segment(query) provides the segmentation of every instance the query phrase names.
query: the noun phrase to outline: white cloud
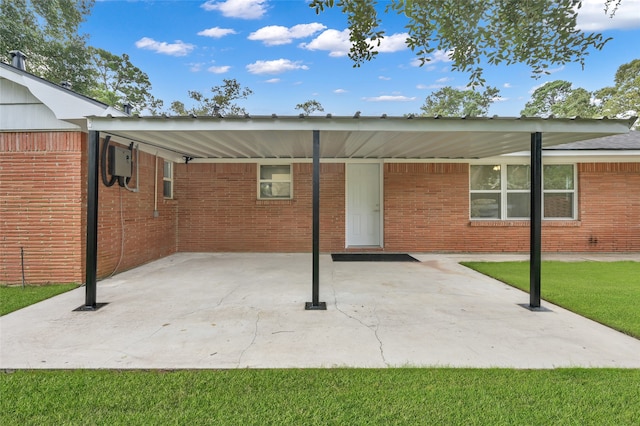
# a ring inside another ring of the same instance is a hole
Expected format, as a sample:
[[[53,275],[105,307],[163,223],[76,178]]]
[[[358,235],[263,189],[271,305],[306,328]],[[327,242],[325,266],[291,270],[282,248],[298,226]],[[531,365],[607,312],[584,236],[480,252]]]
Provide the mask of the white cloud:
[[[343,89],[339,88],[341,89],[336,89],[332,92],[338,94],[347,93],[348,91],[344,89]]]
[[[236,30],[231,29],[227,29],[218,27],[214,27],[198,32],[197,35],[209,37],[214,38],[219,38],[232,34],[237,34]]]
[[[509,98],[500,96],[495,96],[497,97],[493,97],[492,100],[494,102],[505,102],[509,100]]]
[[[507,83],[509,82],[503,84],[504,89],[505,88],[512,88],[512,87],[511,83]]]
[[[301,24],[288,28],[287,27],[274,25],[261,28],[249,35],[248,39],[253,40],[262,41],[265,45],[270,46],[290,44],[294,39],[308,37],[326,28],[325,25],[318,23],[312,23],[308,24]]]
[[[301,61],[293,61],[286,59],[277,59],[279,60],[264,61],[260,60],[246,66],[246,69],[253,74],[278,74],[289,71],[298,70],[309,70],[308,66],[301,64]]]
[[[334,29],[328,29],[323,32],[317,37],[309,43],[301,43],[298,47],[309,50],[321,50],[330,51],[329,56],[334,57],[339,57],[346,56],[350,50],[351,44],[349,37],[349,30],[338,31]]]
[[[368,102],[409,102],[414,101],[418,98],[414,97],[409,97],[398,95],[381,95],[383,96],[371,97],[367,97],[361,98]]]
[[[408,37],[408,33],[398,33],[390,36],[386,36],[382,39],[379,47],[377,47],[378,52],[385,53],[389,53],[404,50],[409,48],[406,44],[406,41]],[[370,43],[371,44],[376,45],[376,43]]]
[[[189,64],[190,68],[190,71],[194,72],[198,72],[201,71],[204,65],[203,63],[191,63]]]
[[[605,13],[604,0],[582,0],[582,7],[578,10],[577,27],[584,31],[600,31],[616,29],[627,29],[640,28],[640,0],[623,0],[620,4],[613,17],[609,14]],[[615,0],[612,4],[616,4]]]
[[[410,65],[416,67],[424,66],[427,71],[431,71],[435,70],[434,64],[441,62],[445,63],[452,62],[451,56],[453,53],[453,51],[436,50],[432,55],[427,58],[431,59],[423,64],[421,60],[417,58],[411,61]]]
[[[453,78],[449,77],[443,77],[441,78],[436,80],[436,83],[445,83],[453,80]]]
[[[350,33],[348,29],[340,31],[333,29],[328,29],[323,32],[317,37],[309,43],[301,43],[298,47],[309,50],[319,50],[330,51],[329,56],[334,57],[342,57],[347,55],[351,49]],[[391,53],[407,49],[406,40],[409,34],[405,33],[398,33],[380,39],[380,46],[377,45],[377,41],[374,42],[368,41],[379,53]]]
[[[223,74],[228,72],[231,68],[231,66],[212,66],[207,69],[207,71],[208,71],[215,74]]]
[[[266,83],[275,84],[273,83],[278,83],[282,80],[278,78],[273,78],[271,79],[265,80]]]
[[[200,6],[207,11],[219,11],[226,17],[246,19],[261,19],[267,11],[266,0],[228,0],[222,1],[212,0],[208,0]]]
[[[135,46],[141,49],[151,50],[155,52],[172,56],[185,56],[191,52],[196,46],[177,40],[174,43],[160,42],[147,37],[143,37],[135,43]]]
[[[387,81],[391,80],[391,77],[383,76],[379,76],[378,79]]]

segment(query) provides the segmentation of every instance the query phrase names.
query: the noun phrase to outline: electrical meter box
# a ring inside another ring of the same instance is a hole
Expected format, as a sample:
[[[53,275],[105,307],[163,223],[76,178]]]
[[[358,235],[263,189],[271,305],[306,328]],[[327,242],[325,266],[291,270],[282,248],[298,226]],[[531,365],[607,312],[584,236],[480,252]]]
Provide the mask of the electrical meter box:
[[[132,169],[132,152],[128,149],[123,148],[115,146],[109,146],[109,173],[114,176],[131,177]]]

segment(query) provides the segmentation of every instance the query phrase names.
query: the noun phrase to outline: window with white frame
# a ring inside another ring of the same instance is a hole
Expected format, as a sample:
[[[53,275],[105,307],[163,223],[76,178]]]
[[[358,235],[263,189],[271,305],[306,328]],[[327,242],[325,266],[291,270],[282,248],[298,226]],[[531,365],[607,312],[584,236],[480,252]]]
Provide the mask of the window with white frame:
[[[290,164],[282,165],[270,165],[260,164],[258,168],[258,199],[292,199],[292,179],[291,166]]]
[[[530,215],[530,199],[531,169],[529,164],[494,164],[490,165],[470,165],[470,219],[528,219]],[[570,164],[543,166],[543,217],[550,219],[571,219],[575,217],[575,166]]]
[[[173,162],[166,160],[164,160],[163,173],[163,194],[164,198],[173,199]]]

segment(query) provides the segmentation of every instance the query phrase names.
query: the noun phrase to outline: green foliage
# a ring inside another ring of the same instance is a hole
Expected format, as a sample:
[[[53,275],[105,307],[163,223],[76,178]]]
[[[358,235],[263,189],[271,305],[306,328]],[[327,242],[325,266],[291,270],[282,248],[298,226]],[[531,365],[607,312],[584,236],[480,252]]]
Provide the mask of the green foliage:
[[[544,299],[584,316],[631,335],[640,339],[640,309],[640,262],[563,262],[543,261],[541,269],[541,292]],[[529,291],[529,262],[463,262],[464,265],[509,284],[526,291]]]
[[[469,79],[472,86],[484,84],[483,71],[483,57],[488,65],[523,63],[530,67],[534,76],[544,75],[550,67],[573,62],[583,63],[591,48],[601,49],[607,41],[598,33],[585,33],[576,28],[577,10],[582,5],[579,0],[506,1],[500,0],[470,1],[450,0],[392,0],[386,5],[385,13],[396,13],[405,17],[408,36],[407,44],[423,64],[430,61],[430,56],[437,50],[447,51],[453,61],[452,70],[471,73]],[[379,28],[382,22],[377,13],[378,0],[312,0],[309,5],[319,14],[327,8],[339,7],[347,18],[352,44],[349,55],[356,67],[375,57],[379,43],[385,33]],[[613,13],[618,5],[608,0],[605,9]]]
[[[177,101],[172,102],[170,109],[178,115],[189,115],[187,114],[202,115],[240,116],[247,114],[246,110],[235,103],[236,100],[245,99],[253,93],[252,89],[244,88],[236,79],[223,79],[223,85],[211,87],[212,97],[207,97],[199,91],[189,91],[188,94],[191,99],[196,102],[196,106],[189,109],[185,107],[184,103]]]
[[[23,288],[20,286],[0,286],[0,315],[5,315],[9,313],[46,299],[57,295],[78,287],[76,284],[56,284],[58,285],[34,286],[27,286]]]
[[[490,106],[499,94],[499,89],[489,86],[482,92],[475,90],[460,90],[447,86],[433,93],[426,98],[425,103],[421,108],[423,116],[486,116]]]
[[[525,104],[525,108],[521,112],[522,115],[531,116],[548,116],[553,114],[553,108],[564,101],[569,96],[572,91],[572,83],[564,80],[554,80],[556,81],[549,82],[536,89],[532,95],[531,100]]]
[[[91,48],[92,70],[95,77],[94,82],[88,95],[109,105],[122,107],[126,103],[132,107],[132,112],[140,113],[144,110],[153,112],[162,106],[162,101],[156,100],[151,94],[151,85],[148,75],[130,62],[129,55],[125,54],[119,56],[98,48]]]
[[[7,426],[48,424],[145,425],[165,424],[282,425],[326,424],[331,425],[424,425],[428,424],[501,425],[539,424],[624,425],[638,424],[640,417],[637,406],[640,378],[640,369],[568,369],[546,370],[472,369],[402,369],[266,369],[178,371],[34,370],[0,374],[0,423]]]
[[[619,118],[628,118],[640,114],[640,59],[636,59],[619,67],[615,75],[615,87],[605,87],[594,92],[590,92],[582,88],[573,88],[570,82],[562,80],[556,80],[545,84],[535,90],[529,102],[527,102],[521,114],[528,116],[540,116],[571,117],[578,116],[584,118],[594,118],[604,116]],[[636,121],[635,126],[639,125]]]
[[[297,104],[295,108],[297,110],[302,110],[304,115],[308,116],[317,111],[323,113],[324,109],[320,102],[313,100],[309,100],[305,102]]]
[[[9,51],[20,50],[28,56],[28,71],[56,83],[66,81],[72,84],[73,89],[81,93],[86,93],[91,84],[91,71],[89,67],[89,53],[86,47],[87,36],[78,33],[79,27],[92,8],[95,0],[0,0],[0,60],[10,63]]]
[[[616,117],[623,118],[640,115],[640,59],[636,59],[628,63],[621,65],[618,69],[615,75],[615,87],[606,87],[595,92],[595,96],[602,102],[601,108],[602,114],[611,117]]]

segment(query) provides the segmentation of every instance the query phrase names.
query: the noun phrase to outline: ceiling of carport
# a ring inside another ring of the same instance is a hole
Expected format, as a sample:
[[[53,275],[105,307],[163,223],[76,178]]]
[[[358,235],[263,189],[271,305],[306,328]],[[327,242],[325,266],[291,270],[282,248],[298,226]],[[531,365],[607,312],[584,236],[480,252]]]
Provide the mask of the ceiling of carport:
[[[530,133],[541,132],[544,147],[628,132],[633,120],[589,119],[498,118],[384,117],[230,117],[135,117],[89,117],[89,129],[112,135],[112,140],[124,143],[137,142],[195,160],[254,159],[308,159],[312,157],[312,130],[318,130],[320,135],[320,157],[326,159],[469,159],[482,158],[530,150]]]

